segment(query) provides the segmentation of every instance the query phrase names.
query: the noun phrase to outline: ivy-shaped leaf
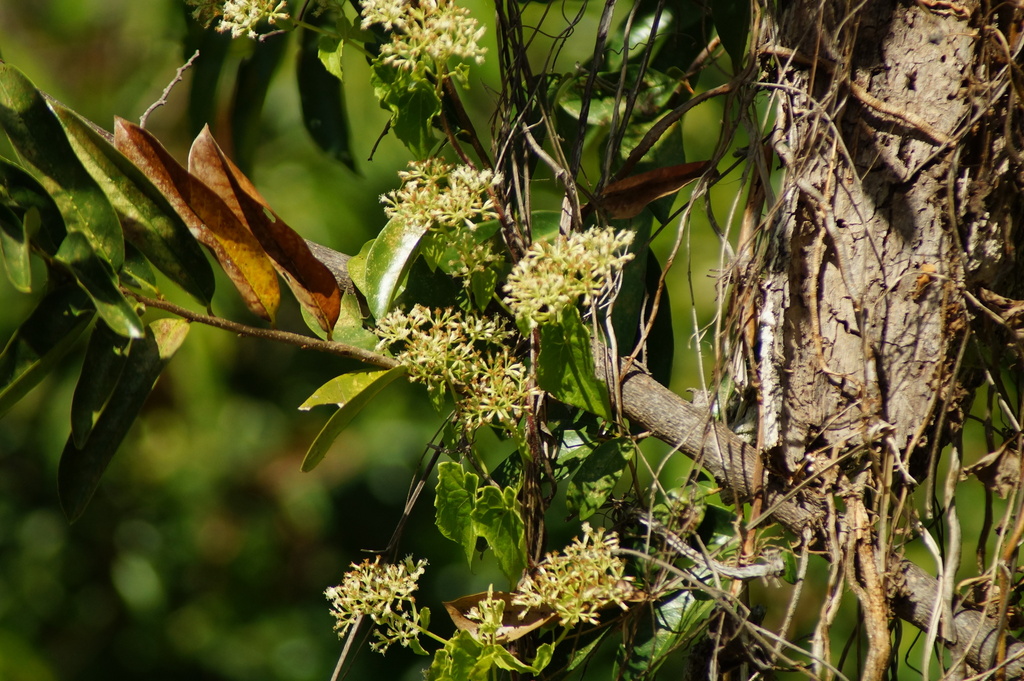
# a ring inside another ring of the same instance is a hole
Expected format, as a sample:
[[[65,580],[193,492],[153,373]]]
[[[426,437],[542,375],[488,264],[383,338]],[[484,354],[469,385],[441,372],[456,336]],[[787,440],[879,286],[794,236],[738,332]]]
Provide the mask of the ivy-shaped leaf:
[[[381,106],[392,114],[392,128],[399,139],[419,158],[426,158],[435,144],[435,139],[432,130],[432,120],[441,113],[441,101],[433,85],[423,77],[390,65],[375,63],[372,70],[371,82]]]
[[[608,390],[605,384],[596,377],[592,353],[590,335],[575,307],[567,307],[557,322],[540,326],[541,344],[537,371],[538,385],[562,402],[582,408],[608,420],[612,420]]]
[[[567,491],[567,506],[569,511],[579,515],[580,520],[585,520],[595,513],[604,503],[614,488],[633,453],[634,447],[633,442],[627,438],[615,438],[599,445],[582,463],[570,482]]]
[[[481,489],[472,512],[472,517],[477,535],[483,537],[488,543],[503,573],[513,585],[517,583],[526,564],[525,529],[515,488],[509,486],[500,490],[491,484]]]
[[[476,542],[477,534],[473,519],[478,491],[479,477],[475,474],[467,471],[457,462],[443,462],[438,467],[438,480],[435,499],[436,517],[436,525],[443,536],[461,546],[467,558],[467,562],[471,562]]]

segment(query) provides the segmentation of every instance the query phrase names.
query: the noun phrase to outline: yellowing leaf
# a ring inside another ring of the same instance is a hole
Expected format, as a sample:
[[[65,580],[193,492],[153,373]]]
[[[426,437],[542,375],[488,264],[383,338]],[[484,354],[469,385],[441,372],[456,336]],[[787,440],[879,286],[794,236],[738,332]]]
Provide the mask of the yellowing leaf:
[[[341,295],[336,279],[329,269],[314,256],[303,238],[276,215],[252,183],[222,151],[210,133],[209,127],[205,126],[193,143],[189,156],[189,171],[192,176],[206,185],[225,203],[233,214],[255,237],[278,271],[285,279],[299,302],[318,322],[327,333],[332,331],[339,315]]]
[[[215,193],[204,184],[192,177],[148,131],[118,117],[115,121],[115,146],[139,168],[169,202],[188,227],[195,238],[212,252],[250,310],[258,316],[273,322],[280,302],[280,289],[274,267],[256,239]]]

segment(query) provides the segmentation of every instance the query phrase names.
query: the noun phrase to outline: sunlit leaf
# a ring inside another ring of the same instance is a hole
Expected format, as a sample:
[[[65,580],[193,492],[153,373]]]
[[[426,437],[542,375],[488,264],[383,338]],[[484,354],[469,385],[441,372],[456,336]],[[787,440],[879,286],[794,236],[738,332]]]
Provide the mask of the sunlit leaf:
[[[126,239],[135,246],[161,271],[204,305],[208,305],[214,293],[214,277],[210,265],[184,223],[167,201],[139,169],[112,145],[112,141],[77,114],[59,105],[51,104],[78,158],[103,190],[120,218]]]
[[[540,326],[541,350],[538,358],[537,375],[538,385],[562,402],[585,409],[608,420],[612,419],[607,385],[596,377],[591,347],[590,334],[574,307],[565,308],[558,322]]]
[[[115,146],[139,168],[167,200],[182,219],[197,240],[211,250],[232,283],[239,292],[250,311],[267,320],[273,320],[280,302],[280,290],[275,269],[257,240],[212,190],[191,176],[149,132],[119,117],[115,122]]]
[[[345,294],[342,299],[339,317],[335,327],[333,337],[336,342],[343,343],[375,352],[380,339],[375,334],[363,327],[363,318],[358,297],[354,294]]]
[[[69,437],[61,456],[58,472],[58,489],[62,509],[70,522],[81,516],[97,488],[102,475],[136,419],[161,372],[184,340],[189,328],[187,321],[175,319],[158,319],[147,327],[145,337],[131,341],[127,358],[120,376],[83,447],[76,447],[73,437]]]
[[[466,471],[461,464],[454,462],[443,462],[438,467],[438,480],[434,505],[436,509],[436,525],[443,536],[461,546],[465,554],[468,563],[471,563],[477,536],[472,517],[476,502],[479,478],[476,474]]]
[[[71,410],[71,420],[72,440],[75,446],[80,448],[84,446],[107,402],[118,383],[128,358],[129,339],[112,331],[105,323],[99,322],[91,334],[83,363],[81,375],[75,389]]]
[[[614,488],[633,453],[634,445],[628,438],[616,438],[602,443],[585,458],[569,483],[566,495],[568,511],[579,514],[580,520],[585,520],[600,509]]]
[[[94,315],[94,311],[88,298],[78,286],[63,286],[49,291],[10,339],[0,355],[0,416],[5,413],[47,375],[52,368],[71,348]]]
[[[355,372],[338,377],[319,389],[301,408],[312,408],[311,399],[317,404],[339,403],[340,407],[327,422],[310,447],[301,465],[302,471],[310,471],[321,462],[336,438],[360,411],[386,386],[407,373],[405,367],[397,367],[384,371]],[[322,391],[325,396],[329,394],[330,399],[326,401],[324,396],[316,397]]]
[[[491,484],[481,489],[472,513],[476,533],[486,540],[503,573],[513,585],[518,582],[526,563],[525,529],[515,488],[507,487],[500,490]]]
[[[0,122],[22,159],[34,169],[38,180],[57,205],[68,231],[78,232],[88,239],[98,256],[110,264],[114,271],[119,269],[123,260],[123,240],[121,228],[114,210],[98,185],[78,161],[56,117],[47,104],[43,96],[21,72],[8,64],[0,63]]]
[[[362,289],[366,296],[369,309],[375,318],[380,319],[389,311],[392,303],[415,258],[421,240],[428,227],[421,224],[410,224],[398,221],[390,221],[383,228],[366,255],[364,275],[366,287]]]
[[[276,215],[252,183],[218,146],[207,126],[193,143],[189,156],[189,171],[192,176],[213,190],[235,216],[251,231],[278,271],[285,279],[299,303],[316,318],[325,331],[331,332],[338,318],[341,296],[337,281],[329,269],[313,255],[305,240]]]
[[[130,338],[141,338],[144,334],[144,327],[135,309],[118,287],[118,278],[109,262],[99,256],[93,249],[92,243],[80,232],[71,232],[65,239],[56,255],[56,259],[70,269],[76,279],[92,300],[99,315],[115,332]]]

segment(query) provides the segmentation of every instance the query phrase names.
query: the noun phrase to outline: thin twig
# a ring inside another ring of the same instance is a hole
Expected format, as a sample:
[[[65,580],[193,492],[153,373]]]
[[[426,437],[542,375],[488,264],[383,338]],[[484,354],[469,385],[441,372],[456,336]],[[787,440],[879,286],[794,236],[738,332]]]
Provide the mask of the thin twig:
[[[159,107],[167,103],[170,94],[173,89],[183,78],[184,72],[188,70],[201,53],[197,49],[184,65],[177,69],[174,79],[166,86],[162,93],[161,97],[147,108],[140,118],[140,127],[145,128],[149,116]]]
[[[148,307],[164,310],[189,321],[195,322],[233,332],[239,335],[290,344],[306,350],[313,350],[359,361],[388,370],[395,367],[399,364],[395,359],[354,346],[332,341],[326,341],[295,333],[271,329],[265,329],[242,324],[221,318],[192,311],[164,300],[149,298],[128,289],[121,290]]]

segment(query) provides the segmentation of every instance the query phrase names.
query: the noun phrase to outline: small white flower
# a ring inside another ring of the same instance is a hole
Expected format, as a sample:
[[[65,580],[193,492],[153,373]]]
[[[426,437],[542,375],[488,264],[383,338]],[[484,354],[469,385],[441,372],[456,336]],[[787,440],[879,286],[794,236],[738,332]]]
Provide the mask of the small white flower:
[[[557,319],[563,309],[580,301],[586,307],[614,297],[616,276],[634,256],[626,250],[632,242],[633,233],[628,231],[616,232],[610,228],[594,228],[553,242],[538,241],[533,243],[527,253],[517,264],[505,284],[506,302],[518,319],[526,321],[531,328]]]

